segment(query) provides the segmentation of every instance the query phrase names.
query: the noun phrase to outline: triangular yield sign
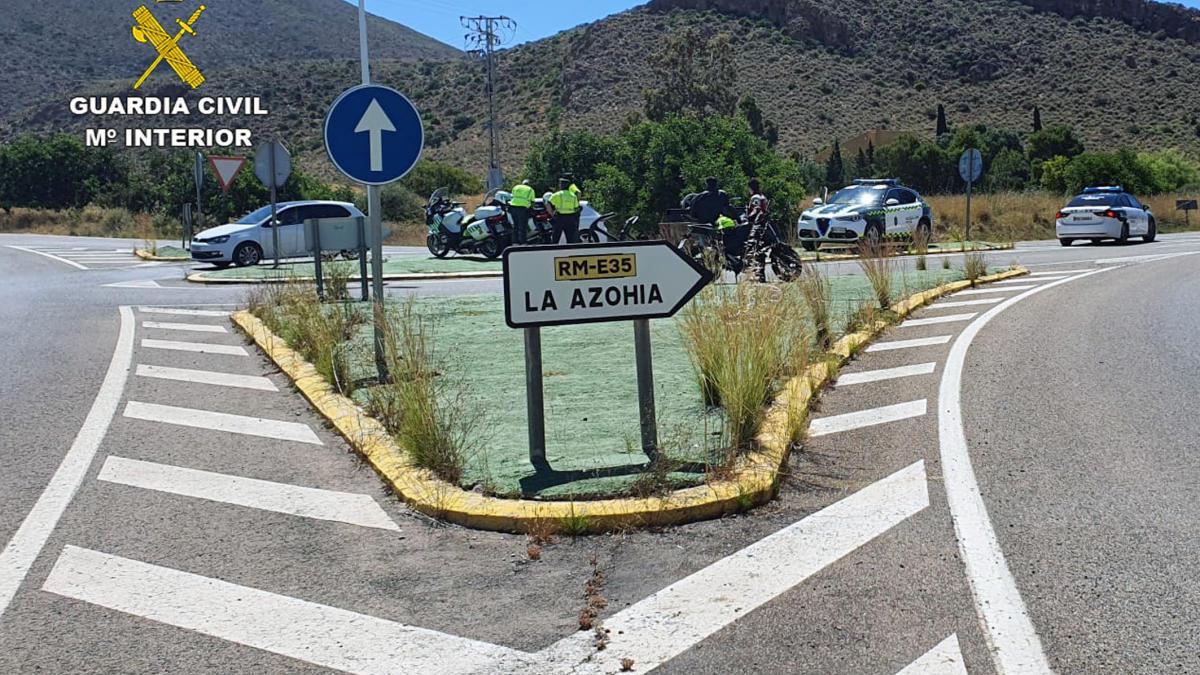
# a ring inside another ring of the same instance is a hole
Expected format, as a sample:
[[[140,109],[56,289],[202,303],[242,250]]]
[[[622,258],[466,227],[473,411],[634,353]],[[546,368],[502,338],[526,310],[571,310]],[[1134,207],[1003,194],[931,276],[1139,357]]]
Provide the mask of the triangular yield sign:
[[[228,192],[234,181],[238,173],[246,161],[245,157],[215,156],[209,156],[209,161],[217,177],[223,191]]]

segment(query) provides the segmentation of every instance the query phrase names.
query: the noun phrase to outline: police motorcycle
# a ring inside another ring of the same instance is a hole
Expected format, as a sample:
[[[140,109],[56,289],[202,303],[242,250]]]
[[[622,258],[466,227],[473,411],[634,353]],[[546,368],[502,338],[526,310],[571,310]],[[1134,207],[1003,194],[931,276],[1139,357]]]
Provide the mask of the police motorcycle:
[[[775,225],[762,215],[751,221],[742,207],[732,227],[719,228],[707,223],[698,222],[691,214],[691,205],[697,194],[689,194],[681,202],[681,209],[671,211],[689,221],[687,234],[677,245],[684,254],[702,265],[719,273],[726,269],[737,275],[745,271],[752,272],[757,281],[766,282],[766,269],[770,268],[781,281],[789,282],[799,278],[802,273],[801,259],[794,249],[781,238]]]
[[[467,215],[462,203],[452,201],[449,197],[449,189],[444,187],[435,191],[429,198],[425,210],[427,229],[427,247],[431,254],[438,258],[444,258],[452,252],[462,255],[478,254],[490,259],[499,258],[508,240],[507,223],[507,206],[512,194],[494,189],[486,195],[482,204],[473,214]]]

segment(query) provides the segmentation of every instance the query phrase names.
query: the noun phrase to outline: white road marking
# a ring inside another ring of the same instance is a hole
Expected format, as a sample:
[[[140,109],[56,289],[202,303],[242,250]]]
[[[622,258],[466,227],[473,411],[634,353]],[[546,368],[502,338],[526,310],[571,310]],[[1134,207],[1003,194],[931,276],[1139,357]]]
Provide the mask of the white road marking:
[[[67,259],[42,251],[26,247],[11,245],[6,246],[11,249],[19,250],[39,255],[69,265],[78,269],[85,270],[89,268]]]
[[[1040,282],[1061,279],[1065,278],[1070,275],[1040,275],[1035,278],[1024,277],[992,282],[996,285],[1010,285],[1028,284],[1031,282]]]
[[[979,306],[998,303],[1004,300],[1004,298],[983,298],[980,299],[961,301],[939,302],[929,306],[931,309],[946,308],[969,307]]]
[[[277,387],[266,377],[218,372],[139,364],[136,371],[137,376],[169,380],[258,390],[263,391],[278,391]]]
[[[155,280],[136,280],[132,281],[118,282],[104,285],[104,287],[115,288],[133,288],[140,289],[151,288],[155,289],[162,288]]]
[[[116,412],[132,360],[134,325],[132,308],[123,305],[119,308],[120,328],[112,359],[98,393],[80,430],[49,483],[0,555],[0,616],[5,611],[83,480]]]
[[[303,517],[394,531],[401,530],[370,495],[319,489],[222,474],[119,457],[108,456],[97,478],[103,481],[212,501]]]
[[[194,574],[68,545],[59,557],[42,587],[47,592],[333,669],[359,674],[432,673],[455,675],[478,672],[501,660],[518,661],[523,655],[508,648],[449,635]]]
[[[144,313],[185,316],[220,317],[223,318],[230,316],[230,312],[219,311],[175,308],[167,308],[140,306],[137,311]]]
[[[1120,257],[1099,259],[1094,262],[1100,265],[1153,262],[1173,258],[1185,256],[1195,255],[1200,252],[1194,251],[1185,251],[1175,253]]]
[[[952,634],[924,655],[897,673],[897,675],[968,675],[966,670],[957,635]]]
[[[914,376],[932,374],[937,366],[936,362],[927,363],[854,373],[839,374],[834,385],[839,387]]]
[[[605,650],[597,652],[592,645],[594,637],[590,632],[576,632],[538,654],[563,672],[619,673],[622,658],[632,658],[637,672],[649,672],[680,654],[926,508],[929,503],[924,462],[918,462],[663,589],[603,620],[610,641]]]
[[[870,352],[880,352],[901,349],[948,344],[954,336],[948,335],[923,338],[885,342],[876,343],[867,347],[865,351]]]
[[[239,434],[319,445],[324,444],[307,424],[265,419],[226,413],[133,401],[128,401],[123,415],[128,418]]]
[[[244,356],[248,356],[248,352],[240,346],[224,345],[149,339],[142,339],[141,346],[145,348],[203,353]]]
[[[1072,270],[1051,270],[1036,272],[1031,272],[1029,276],[1033,277],[1057,275],[1070,275],[1094,271],[1090,269],[1074,269]]]
[[[150,321],[143,321],[142,328],[178,331],[185,331],[228,334],[228,330],[224,326],[213,324],[203,324],[181,323]]]
[[[973,295],[1022,291],[1036,287],[1030,283],[1029,285],[1022,285],[1003,287],[987,288],[983,288],[961,291],[955,295]]]
[[[817,437],[893,422],[925,415],[927,411],[927,401],[923,399],[914,401],[814,419],[810,422],[808,436]]]
[[[967,321],[975,317],[977,313],[965,313],[963,314],[958,314],[938,316],[916,319],[909,319],[899,324],[899,328],[915,327]]]

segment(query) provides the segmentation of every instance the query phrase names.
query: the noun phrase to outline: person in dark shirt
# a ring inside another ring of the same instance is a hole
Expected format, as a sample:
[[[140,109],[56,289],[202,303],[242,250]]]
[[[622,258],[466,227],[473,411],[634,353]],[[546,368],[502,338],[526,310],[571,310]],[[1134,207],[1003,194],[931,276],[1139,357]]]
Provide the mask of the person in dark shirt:
[[[730,205],[730,199],[727,193],[720,189],[716,177],[710,177],[705,180],[706,187],[705,191],[700,193],[693,199],[689,208],[689,215],[698,222],[715,226],[718,218],[723,215],[730,216],[736,215]]]

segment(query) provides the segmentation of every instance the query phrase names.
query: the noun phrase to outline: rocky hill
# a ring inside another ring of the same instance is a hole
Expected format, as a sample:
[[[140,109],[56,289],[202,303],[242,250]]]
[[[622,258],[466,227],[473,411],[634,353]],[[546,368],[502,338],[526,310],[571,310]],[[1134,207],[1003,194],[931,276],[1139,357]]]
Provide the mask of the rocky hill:
[[[555,129],[616,130],[643,102],[642,91],[654,81],[646,60],[667,34],[692,26],[710,34],[726,32],[733,36],[742,93],[751,93],[780,128],[780,148],[811,157],[836,139],[849,139],[872,130],[933,134],[937,104],[945,104],[951,125],[977,122],[1028,131],[1036,104],[1045,123],[1074,125],[1091,149],[1121,146],[1151,149],[1171,147],[1200,156],[1200,13],[1178,6],[1138,0],[670,0],[654,0],[646,6],[500,53],[498,90],[505,168],[518,167],[532,140]],[[481,65],[421,41],[403,54],[389,53],[386,39],[375,39],[375,78],[410,94],[422,110],[428,129],[428,156],[480,170],[486,163],[484,78]],[[351,41],[343,54],[311,55],[304,68],[279,59],[277,42],[261,48],[276,58],[234,59],[210,74],[205,93],[265,94],[271,101],[272,117],[249,124],[283,134],[311,168],[332,175],[320,151],[319,128],[326,106],[357,74]],[[82,123],[65,114],[62,97],[27,106],[0,124],[0,135],[26,130],[46,131]],[[127,39],[126,18],[119,17],[114,28],[124,61],[142,64],[145,47]],[[353,16],[320,19],[323,30],[354,31]],[[392,23],[372,30],[409,35]],[[247,0],[244,5],[272,6],[281,0]],[[155,87],[174,87],[165,77]]]

